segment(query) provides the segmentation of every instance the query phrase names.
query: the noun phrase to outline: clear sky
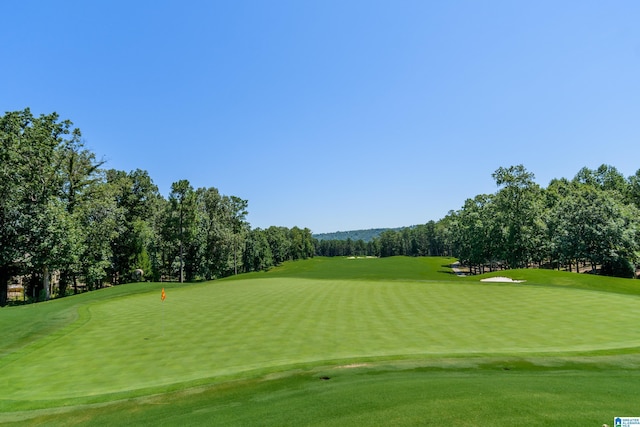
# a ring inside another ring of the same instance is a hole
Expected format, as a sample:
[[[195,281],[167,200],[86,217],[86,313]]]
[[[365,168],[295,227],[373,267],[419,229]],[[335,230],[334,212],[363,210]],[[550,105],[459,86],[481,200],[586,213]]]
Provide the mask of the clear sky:
[[[210,187],[249,200],[249,221],[254,228],[273,225],[308,227],[315,233],[411,225],[439,219],[462,206],[466,198],[497,191],[491,175],[499,166],[523,164],[543,187],[553,178],[572,178],[580,168],[611,164],[627,177],[640,168],[640,2],[635,0],[378,1],[320,0],[210,1],[24,0],[2,2],[0,9],[0,113],[30,107],[35,114],[57,112],[81,129],[86,145],[112,168],[128,171],[138,168],[146,170],[166,197],[172,182],[187,178],[194,187]]]

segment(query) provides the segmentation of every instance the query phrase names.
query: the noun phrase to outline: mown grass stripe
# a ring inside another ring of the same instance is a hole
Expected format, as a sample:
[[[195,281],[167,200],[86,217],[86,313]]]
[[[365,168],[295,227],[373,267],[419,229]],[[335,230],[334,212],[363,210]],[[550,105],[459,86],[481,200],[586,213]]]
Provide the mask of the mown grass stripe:
[[[155,293],[134,295],[90,304],[91,320],[80,329],[74,329],[35,352],[25,351],[4,377],[7,385],[2,396],[7,399],[45,399],[104,394],[195,381],[202,378],[235,375],[251,370],[340,359],[384,357],[398,355],[492,354],[587,351],[640,346],[638,298],[627,296],[562,288],[420,282],[373,282],[284,278],[223,281],[171,290],[163,304]]]

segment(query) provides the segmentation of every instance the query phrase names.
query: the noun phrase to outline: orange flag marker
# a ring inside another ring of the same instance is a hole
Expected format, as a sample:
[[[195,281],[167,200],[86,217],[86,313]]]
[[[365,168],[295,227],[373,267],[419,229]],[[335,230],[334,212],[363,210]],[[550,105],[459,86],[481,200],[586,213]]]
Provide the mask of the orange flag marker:
[[[162,288],[161,296],[161,300],[164,301],[166,297],[166,296],[164,288]]]

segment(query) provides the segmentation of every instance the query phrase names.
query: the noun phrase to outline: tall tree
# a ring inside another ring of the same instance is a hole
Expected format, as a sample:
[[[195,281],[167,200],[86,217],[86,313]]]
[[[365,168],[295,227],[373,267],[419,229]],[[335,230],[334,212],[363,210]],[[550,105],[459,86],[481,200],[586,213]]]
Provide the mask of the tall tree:
[[[499,224],[495,220],[497,216],[492,198],[488,195],[479,195],[472,199],[468,199],[459,214],[458,219],[459,228],[458,235],[459,240],[458,244],[459,256],[471,268],[478,268],[482,274],[486,264],[492,271],[501,243],[501,236]]]
[[[77,239],[86,243],[86,239],[82,237],[82,233],[91,233],[91,230],[81,226],[82,216],[77,215],[78,207],[87,204],[93,204],[95,194],[92,190],[99,186],[104,184],[104,177],[100,168],[105,161],[97,161],[94,153],[85,148],[80,139],[80,133],[75,133],[73,138],[65,142],[60,153],[62,158],[60,171],[62,180],[62,192],[61,197],[65,204],[67,212],[75,223],[76,227]],[[63,296],[69,283],[73,284],[75,294],[77,291],[77,274],[80,267],[80,256],[63,266],[60,272],[59,291]],[[83,248],[78,248],[77,255],[79,255]],[[89,260],[84,258],[85,263]],[[82,213],[87,213],[85,209]]]
[[[175,235],[177,239],[179,248],[179,279],[180,283],[184,282],[184,250],[186,245],[193,235],[192,231],[195,224],[195,194],[193,189],[188,180],[180,180],[172,184],[169,199],[174,220],[173,222]]]
[[[538,257],[537,251],[540,246],[544,231],[544,224],[541,220],[542,216],[542,201],[540,188],[534,181],[534,174],[526,170],[522,164],[505,168],[501,167],[494,172],[492,176],[500,189],[495,196],[498,218],[502,228],[502,257],[510,268],[525,267],[533,258]]]
[[[0,211],[0,221],[2,228],[0,256],[0,305],[6,304],[8,275],[21,271],[41,275],[45,281],[44,292],[47,299],[49,290],[48,281],[51,269],[71,256],[74,245],[67,238],[73,239],[68,215],[61,216],[65,209],[61,204],[62,180],[60,172],[63,162],[62,147],[80,138],[80,131],[68,120],[61,121],[56,113],[34,117],[29,108],[22,111],[6,113],[0,120],[0,136],[2,151],[1,183],[3,196]]]
[[[84,283],[89,290],[100,288],[105,281],[109,278],[109,274],[112,269],[112,262],[114,258],[112,242],[120,238],[120,233],[124,232],[119,228],[125,223],[124,207],[118,205],[115,194],[117,189],[104,181],[89,188],[83,202],[76,207],[74,214],[81,229],[82,248],[79,260],[79,273],[84,279]],[[77,282],[73,281],[74,293],[78,292]]]
[[[107,181],[112,188],[112,193],[120,213],[116,229],[117,232],[112,240],[112,259],[111,274],[113,283],[123,283],[132,279],[133,272],[137,269],[142,269],[147,276],[160,278],[156,271],[146,271],[150,268],[154,270],[159,263],[157,259],[160,245],[158,241],[159,216],[165,201],[160,195],[157,187],[153,182],[147,171],[138,169],[128,173],[112,169],[106,171]]]
[[[238,257],[237,251],[238,249],[238,240],[248,227],[246,220],[248,201],[235,196],[231,196],[224,199],[228,214],[229,223],[230,223],[233,235],[233,256],[234,274],[237,275],[238,269],[237,263]]]
[[[206,279],[212,279],[224,276],[228,269],[227,264],[231,255],[232,247],[228,230],[226,224],[227,215],[223,205],[223,197],[215,187],[208,188],[200,188],[196,190],[197,203],[198,207],[198,234],[202,240],[200,271],[200,275]]]
[[[380,256],[385,257],[395,256],[401,254],[401,250],[400,237],[396,231],[392,230],[386,230],[380,234],[379,240],[380,242]]]
[[[636,173],[628,178],[628,201],[633,204],[640,209],[640,168]]]
[[[25,164],[22,152],[23,135],[33,119],[28,109],[22,112],[9,112],[0,117],[0,194],[3,194],[0,198],[0,306],[4,306],[7,302],[8,282],[11,276],[18,271],[18,263],[24,255],[24,236],[21,229],[21,218],[24,214],[22,210],[22,186],[25,179],[23,171]]]
[[[246,247],[243,257],[243,265],[246,272],[253,271],[258,271],[265,270],[273,266],[273,257],[265,231],[258,228],[250,231],[247,236]]]
[[[628,191],[627,182],[622,174],[614,167],[610,165],[603,164],[594,170],[584,167],[578,172],[574,178],[574,182],[598,188],[599,189],[607,191],[615,191],[622,197],[626,196]]]
[[[289,259],[291,247],[291,243],[287,236],[289,231],[284,227],[270,226],[266,231],[266,236],[273,256],[274,264],[278,265]]]
[[[638,237],[638,211],[635,207],[621,203],[618,199],[616,194],[609,191],[600,190],[587,184],[572,187],[572,192],[568,194],[559,201],[554,208],[552,216],[553,228],[555,232],[554,238],[562,258],[568,262],[574,261],[577,267],[579,261],[586,260],[591,264],[591,268],[595,271],[597,265],[609,266],[613,273],[613,266],[630,265],[638,261],[639,242]]]

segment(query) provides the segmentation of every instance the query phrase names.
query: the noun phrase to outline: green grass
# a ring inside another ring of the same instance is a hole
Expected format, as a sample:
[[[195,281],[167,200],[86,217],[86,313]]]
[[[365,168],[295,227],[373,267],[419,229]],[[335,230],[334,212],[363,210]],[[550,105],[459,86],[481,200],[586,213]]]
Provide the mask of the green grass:
[[[564,287],[612,293],[618,293],[628,295],[640,295],[640,281],[619,278],[607,277],[589,274],[580,274],[563,271],[559,271],[539,269],[522,269],[520,270],[511,270],[489,273],[481,277],[504,276],[509,277],[513,279],[526,280],[526,286],[539,285]],[[479,280],[475,277],[471,276],[466,278],[466,280],[474,281]]]
[[[270,271],[200,284],[136,284],[107,289],[47,303],[0,309],[0,327],[6,338],[0,344],[0,420],[39,424],[99,424],[364,425],[559,425],[568,414],[576,425],[611,423],[612,416],[633,414],[640,394],[640,328],[639,291],[637,281],[537,270],[518,270],[493,274],[527,279],[525,284],[480,283],[477,277],[458,278],[446,267],[452,259],[399,257],[383,259],[322,258],[285,264]],[[167,300],[160,303],[160,288],[166,287]]]
[[[244,279],[248,277],[291,277],[327,280],[336,279],[368,281],[433,280],[441,281],[450,279],[452,272],[449,266],[456,259],[439,257],[422,257],[418,258],[404,257],[376,258],[359,258],[353,259],[341,257],[331,258],[319,257],[313,259],[291,263],[286,263],[268,272],[253,273],[252,275],[238,276],[234,279]]]
[[[517,366],[507,370],[502,365],[468,369],[447,369],[425,368],[399,370],[378,368],[337,369],[293,374],[273,380],[253,380],[176,392],[120,402],[106,406],[97,405],[72,409],[68,412],[50,413],[29,420],[32,425],[71,425],[75,424],[98,425],[246,425],[275,426],[408,425],[503,426],[523,425],[532,426],[601,425],[606,422],[611,425],[614,414],[634,414],[638,401],[632,402],[630,396],[637,397],[640,387],[638,374],[620,370],[588,372],[556,369],[533,370],[528,366],[518,370]],[[320,376],[328,376],[330,380],[321,380]]]

